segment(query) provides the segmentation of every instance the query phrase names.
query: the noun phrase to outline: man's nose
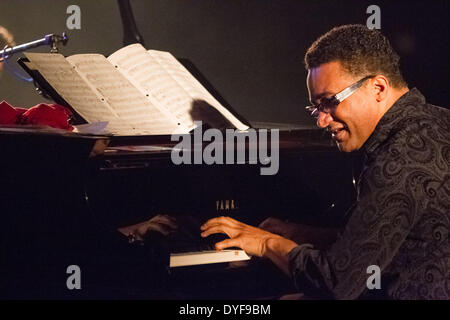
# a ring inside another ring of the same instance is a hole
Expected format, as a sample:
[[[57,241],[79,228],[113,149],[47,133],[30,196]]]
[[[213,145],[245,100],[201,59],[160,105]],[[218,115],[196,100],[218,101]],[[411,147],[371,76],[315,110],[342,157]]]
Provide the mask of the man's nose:
[[[317,120],[317,126],[323,128],[329,127],[328,126],[333,119],[330,113],[320,112],[318,117]]]

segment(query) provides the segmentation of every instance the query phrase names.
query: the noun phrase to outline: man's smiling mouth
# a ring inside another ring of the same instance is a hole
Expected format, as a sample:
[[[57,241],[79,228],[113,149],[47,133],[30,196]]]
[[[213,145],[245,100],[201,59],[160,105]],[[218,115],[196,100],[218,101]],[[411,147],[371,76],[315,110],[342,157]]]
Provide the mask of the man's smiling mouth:
[[[327,131],[331,133],[332,138],[337,141],[341,141],[343,139],[345,135],[345,131],[349,132],[347,126],[343,125],[342,127],[335,127],[333,128],[329,127],[328,126]]]

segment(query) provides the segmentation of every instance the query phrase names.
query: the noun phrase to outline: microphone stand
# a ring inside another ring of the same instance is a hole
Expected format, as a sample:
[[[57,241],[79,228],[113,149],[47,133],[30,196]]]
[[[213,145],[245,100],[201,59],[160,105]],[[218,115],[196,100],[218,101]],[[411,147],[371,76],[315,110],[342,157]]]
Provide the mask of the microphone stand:
[[[33,82],[37,92],[45,98],[52,100],[52,98],[46,93],[40,87],[32,78],[26,78],[22,75],[13,69],[12,67],[8,66],[7,59],[16,53],[26,51],[33,48],[39,47],[45,45],[50,45],[51,47],[50,53],[58,53],[58,46],[62,44],[64,46],[68,43],[68,38],[66,34],[62,32],[62,35],[50,34],[44,36],[43,38],[13,47],[9,46],[5,46],[4,50],[0,50],[0,63],[4,62],[5,69],[11,73],[19,79],[28,82]]]
[[[8,46],[1,50],[0,51],[0,62],[4,60],[9,56],[19,52],[27,51],[27,50],[45,45],[51,45],[51,53],[58,53],[58,46],[61,44],[65,46],[67,44],[68,38],[64,32],[62,35],[51,34],[44,36],[44,38],[16,46],[12,47]]]

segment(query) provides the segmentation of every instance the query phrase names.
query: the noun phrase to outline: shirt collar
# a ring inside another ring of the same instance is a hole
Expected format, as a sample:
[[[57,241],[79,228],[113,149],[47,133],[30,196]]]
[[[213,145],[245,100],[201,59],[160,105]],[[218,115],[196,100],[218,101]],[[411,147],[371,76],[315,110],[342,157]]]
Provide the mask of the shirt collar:
[[[408,109],[412,106],[425,103],[425,99],[424,97],[417,88],[413,88],[399,98],[386,113],[382,116],[375,129],[365,143],[362,148],[367,155],[369,155],[375,151],[379,145],[383,143],[394,131],[397,126],[405,120],[409,113]]]

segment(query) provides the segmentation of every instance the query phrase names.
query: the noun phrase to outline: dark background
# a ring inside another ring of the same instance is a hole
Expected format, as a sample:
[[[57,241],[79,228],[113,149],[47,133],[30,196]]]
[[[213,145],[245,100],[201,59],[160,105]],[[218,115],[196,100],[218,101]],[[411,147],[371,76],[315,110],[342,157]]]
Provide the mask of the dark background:
[[[303,56],[309,45],[319,36],[335,26],[350,23],[365,23],[370,14],[365,13],[368,5],[377,4],[381,10],[381,31],[389,38],[401,57],[402,70],[410,87],[418,87],[431,103],[448,107],[449,41],[449,19],[450,1],[333,1],[329,0],[317,1],[283,0],[276,1],[254,0],[131,0],[138,27],[144,39],[147,48],[169,51],[177,57],[190,59],[235,110],[251,122],[279,122],[310,126],[315,125],[303,108],[307,101]],[[107,55],[122,47],[122,28],[117,2],[113,0],[58,0],[1,0],[0,5],[0,23],[14,34],[16,43],[19,44],[41,38],[46,34],[68,32],[70,40],[67,46],[61,52],[66,55],[95,52]],[[17,106],[28,107],[45,100],[35,93],[32,85],[19,81],[4,71],[0,78],[0,100],[5,100]],[[67,30],[66,23],[68,16],[65,9],[73,3],[81,7],[81,30]],[[48,52],[50,48],[44,47],[33,51]]]

